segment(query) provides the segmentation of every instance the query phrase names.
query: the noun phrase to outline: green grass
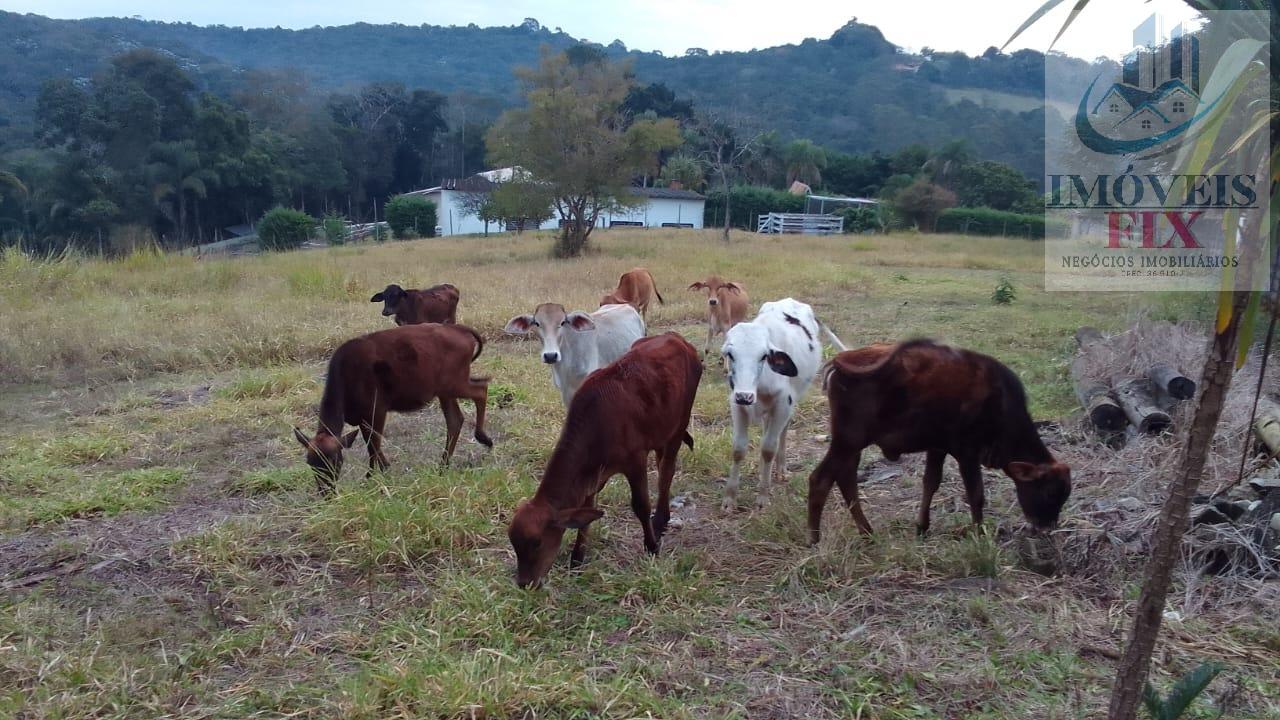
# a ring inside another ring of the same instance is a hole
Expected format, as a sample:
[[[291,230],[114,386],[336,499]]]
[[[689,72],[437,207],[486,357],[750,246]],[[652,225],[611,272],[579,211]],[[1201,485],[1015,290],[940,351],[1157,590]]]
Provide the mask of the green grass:
[[[722,515],[718,509],[731,446],[723,376],[712,362],[693,409],[695,449],[682,453],[674,490],[683,502],[658,558],[645,556],[623,481],[606,485],[585,568],[567,571],[567,543],[542,590],[517,590],[506,526],[518,502],[534,491],[565,413],[534,345],[502,335],[506,320],[547,300],[589,310],[622,270],[642,264],[651,269],[668,304],[650,310],[650,332],[677,330],[701,345],[704,300],[681,288],[712,271],[745,283],[753,304],[790,295],[805,301],[850,345],[925,334],[994,354],[1024,379],[1036,418],[1062,418],[1077,410],[1065,376],[1078,324],[1117,329],[1139,315],[1206,320],[1212,309],[1200,299],[1177,295],[1045,294],[1040,280],[1041,246],[1023,241],[924,235],[816,239],[739,236],[726,248],[712,232],[601,232],[591,255],[568,263],[548,260],[546,236],[439,239],[215,261],[140,253],[112,263],[72,257],[37,263],[9,251],[0,257],[0,412],[11,430],[0,443],[0,522],[8,572],[129,557],[98,572],[76,571],[0,597],[0,716],[73,718],[262,717],[1063,718],[1103,714],[1112,662],[1079,648],[1116,644],[1135,567],[1126,576],[1045,578],[1020,568],[1010,531],[1020,521],[1010,482],[989,477],[986,531],[973,534],[952,466],[935,502],[931,535],[915,537],[919,465],[860,489],[877,535],[861,538],[833,494],[817,549],[805,545],[805,478],[825,449],[826,407],[817,391],[800,403],[791,433],[789,480],[765,511]],[[321,501],[289,428],[314,426],[326,356],[347,337],[390,326],[367,297],[391,281],[414,287],[443,281],[461,287],[460,318],[488,339],[475,373],[490,376],[490,451],[464,439],[449,470],[437,466],[444,433],[438,408],[389,419],[385,446],[393,467],[366,480],[364,449],[351,449],[334,498]],[[1202,659],[1221,659],[1242,687],[1237,716],[1280,720],[1274,611],[1210,606],[1159,646],[1161,686]],[[83,312],[51,315],[38,298],[54,289]],[[1018,287],[1016,303],[995,307],[990,292],[1004,274]],[[744,466],[742,497],[755,496],[755,450]],[[1221,647],[1178,639],[1221,636]]]

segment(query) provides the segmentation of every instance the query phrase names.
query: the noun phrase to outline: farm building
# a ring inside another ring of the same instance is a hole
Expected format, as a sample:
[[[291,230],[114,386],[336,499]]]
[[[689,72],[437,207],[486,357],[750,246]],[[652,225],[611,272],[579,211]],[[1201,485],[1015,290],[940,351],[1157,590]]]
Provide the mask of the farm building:
[[[638,187],[631,189],[633,193],[643,198],[643,203],[623,212],[602,214],[598,221],[598,227],[663,227],[702,228],[705,197],[698,193],[684,189]],[[469,194],[490,192],[499,183],[509,179],[521,169],[517,168],[500,168],[461,179],[444,180],[439,186],[410,192],[405,195],[425,197],[436,205],[440,236],[485,233],[485,222],[464,210],[464,198]],[[552,218],[542,223],[539,229],[553,229],[559,226],[559,218],[553,214]],[[489,232],[502,231],[501,227],[490,223]]]

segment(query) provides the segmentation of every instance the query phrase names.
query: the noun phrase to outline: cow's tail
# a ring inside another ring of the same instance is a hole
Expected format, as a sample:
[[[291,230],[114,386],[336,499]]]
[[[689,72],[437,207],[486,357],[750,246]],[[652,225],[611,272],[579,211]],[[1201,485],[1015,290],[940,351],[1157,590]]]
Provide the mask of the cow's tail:
[[[484,347],[484,341],[482,336],[475,329],[468,326],[460,325],[456,325],[456,327],[463,329],[470,333],[476,339],[476,348],[471,360],[474,361],[481,355]]]
[[[819,323],[821,328],[833,346],[838,350],[842,352],[848,350],[847,346],[834,333],[825,323]]]
[[[646,272],[649,276],[655,295],[658,299],[659,303],[665,305],[665,301],[657,289],[656,282],[653,277],[651,271],[650,273],[647,269]]]
[[[682,441],[688,446],[690,450],[694,449],[694,442],[693,438],[689,432],[685,431],[683,435]]]
[[[838,356],[827,362],[820,371],[824,392],[829,386],[830,378],[837,373],[847,378],[863,380],[872,379],[877,375],[896,358],[906,350],[922,346],[932,346],[936,344],[932,339],[920,338],[906,341],[899,343],[894,346],[880,358],[869,364],[861,364],[854,362],[854,358],[850,358],[846,356]]]

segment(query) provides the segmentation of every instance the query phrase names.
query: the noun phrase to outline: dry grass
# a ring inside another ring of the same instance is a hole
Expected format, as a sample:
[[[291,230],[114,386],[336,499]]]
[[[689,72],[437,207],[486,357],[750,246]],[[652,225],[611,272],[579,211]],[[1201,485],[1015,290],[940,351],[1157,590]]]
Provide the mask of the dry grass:
[[[972,536],[952,468],[935,504],[935,531],[924,541],[913,536],[921,464],[871,459],[862,491],[879,535],[861,539],[832,502],[821,547],[803,546],[804,479],[823,451],[825,402],[813,395],[798,408],[788,486],[763,513],[724,515],[716,510],[730,445],[723,378],[707,372],[695,409],[696,450],[682,455],[674,525],[658,558],[644,557],[622,486],[609,486],[588,566],[577,575],[558,563],[544,592],[516,590],[504,524],[517,500],[531,492],[564,416],[556,393],[530,345],[500,337],[502,323],[544,299],[587,308],[630,266],[649,266],[668,302],[651,315],[652,331],[676,330],[701,343],[701,297],[682,288],[711,270],[746,283],[754,304],[790,294],[807,302],[850,344],[924,334],[994,353],[1024,377],[1037,418],[1065,417],[1076,410],[1065,376],[1078,324],[1118,330],[1139,316],[1197,317],[1206,306],[1183,297],[1045,294],[1039,286],[1039,244],[953,237],[737,238],[731,247],[694,231],[603,233],[596,255],[570,262],[550,261],[546,237],[433,240],[209,262],[140,254],[121,262],[0,260],[0,413],[11,432],[0,442],[0,583],[48,575],[0,599],[0,714],[33,717],[413,717],[1086,718],[1100,714],[1138,570],[1135,558],[1049,580],[1017,567],[1018,514],[1007,479],[990,477],[988,532]],[[437,411],[392,419],[387,433],[392,470],[366,482],[355,451],[333,501],[317,500],[287,428],[313,422],[322,359],[345,337],[387,326],[367,297],[392,280],[414,286],[449,280],[463,289],[460,316],[490,339],[480,369],[493,376],[492,451],[466,443],[448,472],[434,466],[444,431]],[[1233,717],[1280,718],[1275,602],[1219,602],[1211,579],[1195,589],[1201,599],[1160,644],[1159,682],[1208,658],[1231,667],[1210,693]],[[1093,501],[1115,490],[1117,479],[1084,465],[1065,516],[1084,534]],[[72,503],[92,488],[113,488],[119,505],[87,508]],[[1018,287],[1014,305],[992,306],[990,292],[1003,273]],[[1062,454],[1094,452],[1069,435],[1055,442]]]

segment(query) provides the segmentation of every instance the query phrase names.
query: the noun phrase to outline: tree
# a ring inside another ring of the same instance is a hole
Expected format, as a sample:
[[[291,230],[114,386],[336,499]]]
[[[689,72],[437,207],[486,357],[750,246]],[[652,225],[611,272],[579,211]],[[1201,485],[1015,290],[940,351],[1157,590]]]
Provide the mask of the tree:
[[[216,180],[212,171],[202,168],[194,141],[187,140],[178,142],[161,142],[151,146],[150,161],[147,166],[147,175],[152,197],[157,207],[176,227],[178,240],[185,240],[188,228],[187,217],[188,197],[194,198],[196,202],[208,196],[208,184]],[[171,200],[176,206],[176,216],[172,210]]]
[[[719,180],[724,198],[724,220],[722,238],[724,242],[730,242],[731,187],[759,145],[766,133],[749,131],[740,118],[722,118],[713,114],[705,113],[696,118],[694,124],[696,143],[700,148],[699,155],[703,162]]]
[[[703,167],[699,159],[686,155],[675,155],[669,159],[663,167],[661,176],[669,185],[677,183],[681,187],[691,190],[701,190],[705,183]]]
[[[929,174],[935,184],[950,188],[955,178],[971,160],[972,154],[969,142],[964,139],[956,139],[948,142],[935,152],[923,163],[922,170]]]
[[[982,161],[965,165],[956,175],[957,196],[960,205],[972,207],[988,207],[999,210],[1012,211],[1025,208],[1038,201],[1034,183],[1019,171],[1005,164],[991,161]]]
[[[259,243],[263,249],[280,251],[298,248],[309,239],[316,225],[316,220],[303,212],[278,206],[265,214],[258,223],[256,229]]]
[[[893,204],[896,210],[924,231],[931,232],[936,228],[937,218],[946,209],[956,205],[956,195],[945,188],[931,183],[926,178],[918,178],[913,183],[897,193],[893,200]]]
[[[567,257],[581,254],[602,211],[637,201],[629,191],[632,178],[651,164],[655,153],[680,145],[679,126],[673,119],[635,119],[628,127],[622,105],[633,84],[628,69],[601,58],[575,62],[566,54],[544,54],[537,68],[517,70],[525,91],[526,107],[505,112],[486,136],[492,163],[522,167],[550,192],[563,226],[556,254]]]
[[[536,228],[543,222],[552,216],[554,199],[548,187],[526,174],[517,174],[509,180],[498,183],[491,194],[489,210],[510,229],[514,228],[520,234],[529,226]]]
[[[387,202],[385,206],[386,221],[397,239],[416,237],[434,237],[437,220],[437,212],[435,204],[420,196],[412,195],[400,195]]]
[[[788,185],[798,180],[812,186],[818,185],[822,180],[821,172],[827,166],[827,155],[823,148],[806,139],[792,141],[786,146],[784,152],[784,160],[786,164]]]

